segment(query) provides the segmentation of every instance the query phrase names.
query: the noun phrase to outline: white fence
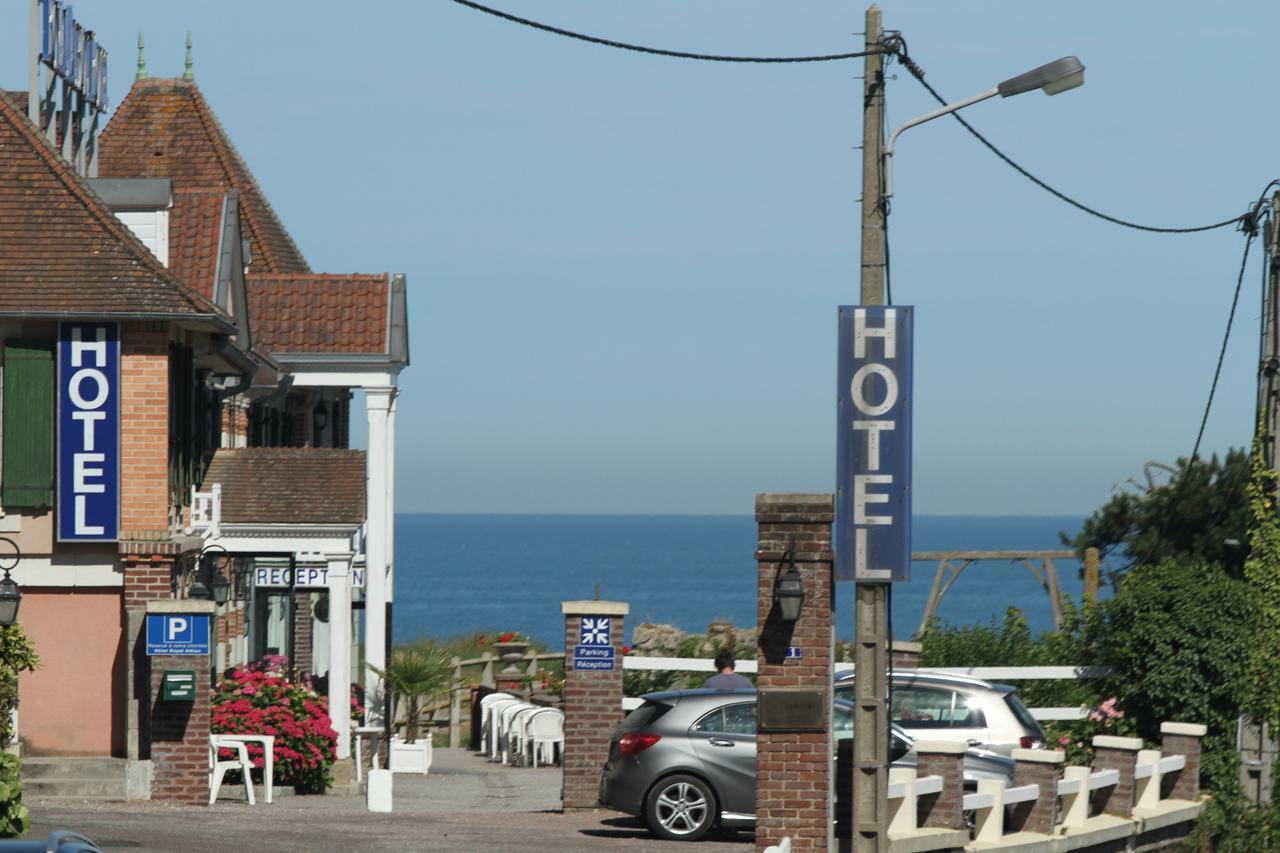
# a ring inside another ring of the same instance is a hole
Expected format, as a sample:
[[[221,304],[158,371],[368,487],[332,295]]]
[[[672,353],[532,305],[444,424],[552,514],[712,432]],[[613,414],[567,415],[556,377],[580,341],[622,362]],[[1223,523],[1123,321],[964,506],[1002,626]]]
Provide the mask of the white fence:
[[[928,668],[921,671],[974,677],[989,681],[1063,680],[1091,679],[1101,677],[1109,673],[1108,667],[1092,666],[1038,666],[1034,667],[972,667]],[[658,671],[710,672],[715,670],[713,660],[698,658],[625,656],[623,660],[623,670]],[[1034,717],[1042,722],[1083,719],[1091,709],[1078,707],[1029,708]],[[757,672],[757,662],[743,659],[736,664],[736,671],[752,675]],[[834,668],[837,675],[853,671],[853,663],[835,663]],[[624,701],[624,707],[635,707],[639,703]]]

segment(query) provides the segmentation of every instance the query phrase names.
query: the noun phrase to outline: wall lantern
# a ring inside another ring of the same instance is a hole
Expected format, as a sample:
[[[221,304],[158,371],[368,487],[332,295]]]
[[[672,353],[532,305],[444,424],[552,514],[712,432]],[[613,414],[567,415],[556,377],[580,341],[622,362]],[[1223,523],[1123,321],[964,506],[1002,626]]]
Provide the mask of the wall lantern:
[[[0,581],[0,626],[8,627],[15,623],[22,596],[19,586],[10,576],[10,571],[18,566],[21,556],[21,552],[16,542],[6,537],[0,537],[0,540],[12,547],[14,551],[11,562],[0,565],[4,572],[4,577]]]
[[[784,572],[780,563],[779,574],[775,581],[774,599],[782,620],[793,624],[799,619],[805,596],[802,577],[795,563],[792,547],[788,548],[783,558],[786,568]]]

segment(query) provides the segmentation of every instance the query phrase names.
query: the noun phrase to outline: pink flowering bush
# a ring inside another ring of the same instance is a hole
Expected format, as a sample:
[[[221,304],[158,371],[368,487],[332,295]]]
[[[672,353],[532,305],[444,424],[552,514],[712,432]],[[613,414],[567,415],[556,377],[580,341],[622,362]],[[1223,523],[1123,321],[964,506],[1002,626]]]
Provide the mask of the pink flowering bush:
[[[337,736],[328,713],[327,700],[304,685],[291,682],[288,677],[287,658],[270,654],[262,660],[235,668],[214,689],[211,728],[214,733],[274,735],[275,777],[280,782],[293,785],[297,793],[323,793],[332,782],[330,768],[336,756]],[[263,747],[251,742],[247,748],[255,768],[264,767]],[[353,709],[358,705],[353,695]]]
[[[1136,731],[1132,720],[1127,720],[1124,711],[1118,708],[1118,697],[1110,697],[1091,710],[1084,719],[1072,721],[1051,723],[1046,726],[1050,746],[1066,753],[1066,763],[1073,765],[1091,765],[1093,758],[1092,738],[1096,735],[1109,735],[1130,736]]]

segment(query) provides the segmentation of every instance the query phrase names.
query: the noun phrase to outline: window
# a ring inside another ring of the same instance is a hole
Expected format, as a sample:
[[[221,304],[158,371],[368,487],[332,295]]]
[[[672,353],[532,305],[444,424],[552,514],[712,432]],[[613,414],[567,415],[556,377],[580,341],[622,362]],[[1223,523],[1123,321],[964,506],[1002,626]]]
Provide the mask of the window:
[[[974,695],[943,688],[919,686],[894,688],[892,696],[895,722],[912,729],[932,729],[985,727],[985,720],[978,698]]]
[[[52,344],[5,342],[3,353],[3,440],[0,502],[7,507],[47,507],[53,504],[54,474],[54,446],[53,429],[54,407],[54,370]]]
[[[746,735],[755,735],[757,730],[756,715],[756,707],[754,703],[741,703],[728,706],[709,713],[694,724],[693,730],[698,732]]]

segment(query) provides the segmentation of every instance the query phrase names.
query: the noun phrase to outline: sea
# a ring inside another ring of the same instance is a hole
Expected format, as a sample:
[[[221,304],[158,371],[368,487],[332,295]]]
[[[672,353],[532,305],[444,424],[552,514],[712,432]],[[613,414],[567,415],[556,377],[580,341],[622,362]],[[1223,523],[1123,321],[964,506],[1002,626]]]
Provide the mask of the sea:
[[[401,643],[424,637],[444,638],[469,633],[517,631],[557,650],[564,648],[561,601],[599,598],[629,603],[628,629],[640,622],[668,623],[688,632],[703,632],[714,620],[726,620],[739,627],[755,625],[757,525],[751,515],[396,514],[393,642]],[[1001,619],[1009,606],[1021,609],[1035,632],[1053,628],[1048,596],[1028,569],[1014,561],[980,561],[966,568],[945,595],[937,614],[944,623],[955,625],[986,624]],[[984,550],[1061,550],[1060,531],[1072,536],[1081,528],[1083,516],[923,516],[913,518],[913,551]],[[892,585],[892,632],[896,639],[911,639],[918,629],[938,563],[914,562],[910,580]],[[852,640],[854,584],[841,582],[836,589],[837,637]],[[1082,591],[1081,566],[1075,559],[1054,560],[1062,591],[1078,601]]]

